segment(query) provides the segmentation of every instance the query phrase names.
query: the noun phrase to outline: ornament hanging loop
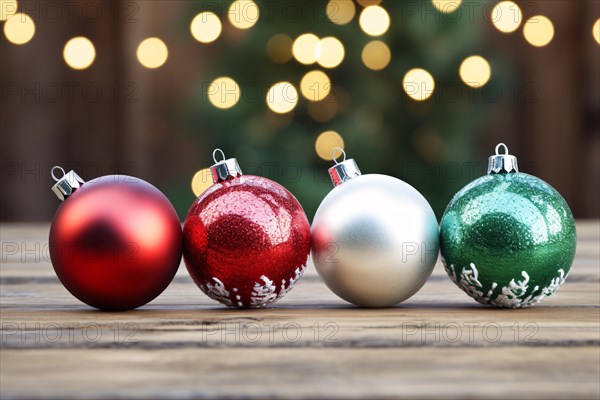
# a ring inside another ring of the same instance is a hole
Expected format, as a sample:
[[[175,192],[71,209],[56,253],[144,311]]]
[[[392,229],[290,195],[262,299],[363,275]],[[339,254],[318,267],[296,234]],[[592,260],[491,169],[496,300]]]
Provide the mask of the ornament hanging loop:
[[[54,166],[51,170],[51,175],[55,182],[57,182],[63,177],[67,174],[66,173],[64,169],[62,167],[58,166]],[[55,175],[55,170],[57,170],[61,172],[62,174],[61,178],[60,178]]]
[[[500,155],[499,150],[502,147],[504,147],[504,155],[509,155],[509,151],[507,146],[503,143],[499,143],[495,148],[495,153],[496,155]]]
[[[335,166],[330,167],[328,171],[334,186],[337,186],[350,179],[360,176],[361,172],[358,167],[354,159],[346,159],[346,154],[344,150],[338,147],[337,147],[332,150],[331,156]],[[338,162],[335,156],[336,151],[341,151],[343,158],[342,162]]]
[[[345,151],[342,148],[336,147],[332,149],[331,156],[333,162],[337,165],[340,163],[337,161],[336,152],[341,152],[342,156],[343,156],[343,160],[342,162],[346,161],[346,155]]]
[[[213,161],[216,163],[210,167],[211,176],[212,176],[213,183],[217,183],[226,181],[230,179],[236,178],[242,175],[242,171],[236,159],[232,158],[226,159],[224,152],[218,148],[213,151]],[[217,154],[221,153],[222,158],[221,161],[217,161]]]
[[[224,152],[219,148],[218,148],[214,150],[212,155],[214,163],[217,164],[226,160],[226,158]],[[217,161],[217,154],[220,153],[222,157],[221,161]]]
[[[514,173],[518,172],[517,158],[509,153],[508,147],[503,143],[499,143],[495,148],[495,155],[489,157],[488,162],[488,174],[510,173]],[[500,150],[503,146],[504,150],[504,154],[500,154]]]
[[[75,192],[75,190],[79,189],[85,181],[78,175],[72,170],[67,173],[65,171],[62,167],[58,166],[54,166],[51,170],[51,176],[57,182],[52,186],[52,190],[59,199],[63,201]],[[56,176],[55,171],[59,171],[62,172],[62,176],[60,178]]]

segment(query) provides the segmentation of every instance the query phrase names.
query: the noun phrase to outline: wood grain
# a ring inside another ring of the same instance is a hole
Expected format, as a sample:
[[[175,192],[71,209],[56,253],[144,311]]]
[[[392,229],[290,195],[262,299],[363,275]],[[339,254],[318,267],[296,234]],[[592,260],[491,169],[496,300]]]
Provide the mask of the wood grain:
[[[224,309],[198,291],[182,265],[173,283],[159,298],[138,310],[122,313],[103,313],[82,305],[60,285],[44,252],[47,240],[48,225],[0,225],[2,260],[0,271],[0,332],[1,336],[0,379],[1,398],[107,398],[124,397],[147,398],[264,397],[399,398],[600,398],[600,224],[596,221],[578,222],[578,245],[575,263],[566,283],[542,304],[525,310],[502,310],[479,305],[454,286],[439,263],[424,289],[399,307],[372,310],[350,306],[329,292],[311,267],[293,291],[273,308],[260,310]]]

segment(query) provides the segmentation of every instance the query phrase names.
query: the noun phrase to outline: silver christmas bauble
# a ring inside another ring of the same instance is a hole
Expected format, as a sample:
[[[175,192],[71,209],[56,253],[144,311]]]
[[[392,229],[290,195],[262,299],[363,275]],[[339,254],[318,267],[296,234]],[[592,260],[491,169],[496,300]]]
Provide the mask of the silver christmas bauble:
[[[356,305],[367,307],[386,307],[402,302],[417,292],[425,283],[431,274],[438,256],[439,242],[438,224],[431,206],[419,192],[407,183],[389,176],[375,174],[361,175],[354,161],[350,159],[337,164],[329,170],[335,187],[325,198],[317,210],[312,226],[312,252],[313,260],[319,274],[328,287],[341,298]]]

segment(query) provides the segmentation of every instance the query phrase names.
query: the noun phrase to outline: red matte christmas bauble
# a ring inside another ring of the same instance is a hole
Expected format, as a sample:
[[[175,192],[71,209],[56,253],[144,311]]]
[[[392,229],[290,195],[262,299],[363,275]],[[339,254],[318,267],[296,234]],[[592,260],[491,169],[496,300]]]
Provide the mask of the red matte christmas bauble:
[[[285,295],[300,277],[305,269],[310,247],[310,227],[306,216],[300,204],[290,192],[275,182],[262,177],[241,174],[218,181],[203,193],[193,204],[184,223],[184,260],[190,274],[200,289],[210,297],[228,306],[243,307],[263,307]]]
[[[182,250],[182,233],[179,219],[169,200],[155,187],[141,179],[122,175],[105,176],[84,183],[75,181],[78,175],[70,175],[71,181],[76,187],[71,189],[68,176],[72,171],[57,183],[59,198],[64,194],[65,200],[56,212],[50,231],[49,241],[51,258],[56,274],[67,290],[84,303],[96,308],[113,311],[128,310],[144,305],[162,293],[172,280],[180,263]],[[61,184],[67,188],[67,193],[60,193]]]

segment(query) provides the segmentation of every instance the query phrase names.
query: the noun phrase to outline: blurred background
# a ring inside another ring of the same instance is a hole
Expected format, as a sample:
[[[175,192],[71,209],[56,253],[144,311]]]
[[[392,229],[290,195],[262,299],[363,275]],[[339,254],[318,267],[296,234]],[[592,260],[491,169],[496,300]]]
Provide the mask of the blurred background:
[[[221,148],[228,157],[237,157],[244,173],[266,176],[284,185],[299,199],[311,219],[320,201],[333,188],[327,174],[333,147],[341,147],[357,161],[363,173],[384,173],[403,179],[425,194],[439,218],[457,190],[486,172],[487,160],[498,142],[504,142],[519,159],[520,169],[546,180],[564,196],[578,219],[600,217],[600,1],[519,1],[285,0],[189,1],[1,1],[1,85],[0,146],[1,166],[0,217],[2,221],[50,221],[59,203],[51,191],[50,169],[56,164],[75,171],[86,180],[116,172],[136,176],[153,183],[171,199],[183,221],[194,198],[211,183],[205,169],[212,164],[212,149]]]

